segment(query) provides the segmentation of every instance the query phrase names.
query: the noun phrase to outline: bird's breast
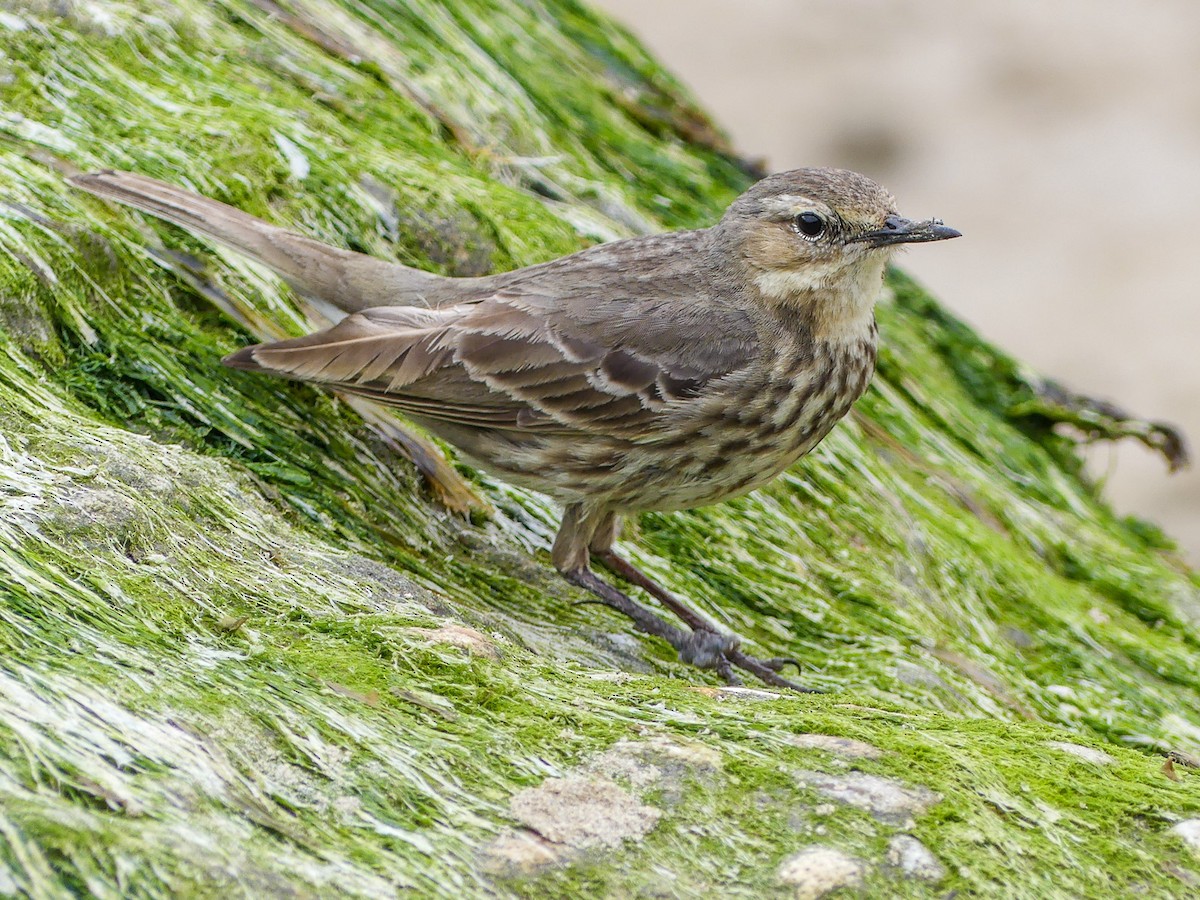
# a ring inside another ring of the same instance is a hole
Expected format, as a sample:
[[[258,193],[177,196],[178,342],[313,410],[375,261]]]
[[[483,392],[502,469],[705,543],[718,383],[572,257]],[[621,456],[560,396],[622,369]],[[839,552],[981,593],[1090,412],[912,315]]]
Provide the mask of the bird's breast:
[[[799,458],[814,449],[866,390],[874,370],[876,355],[875,333],[873,327],[868,336],[851,342],[809,344],[804,347],[787,346],[728,386],[722,395],[707,398],[692,428],[680,428],[658,467],[662,497],[654,508],[683,508],[702,505],[741,494],[767,483]]]

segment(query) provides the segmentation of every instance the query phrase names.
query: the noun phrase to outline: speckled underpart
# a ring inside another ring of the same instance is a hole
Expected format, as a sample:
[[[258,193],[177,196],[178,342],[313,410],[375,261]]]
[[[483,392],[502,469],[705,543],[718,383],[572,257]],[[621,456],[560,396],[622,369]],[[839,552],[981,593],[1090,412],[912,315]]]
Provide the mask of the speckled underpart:
[[[669,429],[656,439],[637,441],[621,438],[563,441],[534,437],[525,444],[509,443],[503,455],[495,451],[490,459],[504,459],[498,467],[506,478],[549,493],[568,503],[586,500],[615,512],[683,509],[718,502],[761,486],[818,445],[867,388],[877,355],[873,323],[868,337],[846,345],[823,342],[801,348],[794,341],[778,348],[773,360],[730,381],[729,388],[673,409]],[[504,434],[496,434],[496,441],[511,441]]]

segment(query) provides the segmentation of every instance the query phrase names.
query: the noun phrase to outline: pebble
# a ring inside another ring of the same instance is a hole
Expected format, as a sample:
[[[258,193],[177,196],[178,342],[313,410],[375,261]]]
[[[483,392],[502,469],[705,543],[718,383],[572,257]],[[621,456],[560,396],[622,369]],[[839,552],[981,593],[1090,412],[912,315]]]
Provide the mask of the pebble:
[[[778,871],[780,881],[794,887],[796,900],[814,900],[840,888],[861,885],[866,869],[861,861],[837,848],[821,845],[813,845],[802,850],[785,859]]]
[[[901,834],[893,837],[889,842],[886,857],[887,863],[908,878],[930,882],[940,882],[947,874],[946,868],[923,843],[911,835]]]

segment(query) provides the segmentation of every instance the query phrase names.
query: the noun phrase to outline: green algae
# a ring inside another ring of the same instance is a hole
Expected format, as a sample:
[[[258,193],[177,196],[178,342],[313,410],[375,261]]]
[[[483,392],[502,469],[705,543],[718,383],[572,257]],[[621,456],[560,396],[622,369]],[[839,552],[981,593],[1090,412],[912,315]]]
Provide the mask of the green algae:
[[[848,771],[846,762],[786,741],[807,731],[859,738],[887,752],[848,768],[928,786],[942,797],[911,829],[951,871],[935,889],[872,870],[866,888],[917,897],[953,890],[1010,896],[1179,895],[1200,870],[1167,828],[1200,811],[1195,773],[1166,777],[1160,753],[1200,743],[1200,585],[1156,531],[1116,517],[1084,477],[1067,439],[1020,416],[1020,370],[896,272],[879,315],[886,345],[873,389],[818,452],[766,489],[723,506],[631,522],[624,547],[644,567],[764,653],[796,656],[826,696],[743,700],[703,687],[711,681],[565,585],[547,564],[555,512],[541,499],[467,471],[496,512],[469,523],[435,505],[416,473],[343,403],[313,389],[222,370],[218,359],[248,338],[208,303],[214,292],[289,334],[305,329],[304,307],[271,274],[177,230],[67,190],[56,168],[124,167],[180,182],[333,243],[435,270],[526,265],[610,236],[709,222],[747,180],[719,133],[629,36],[574,2],[166,3],[144,1],[81,7],[25,3],[0,28],[0,748],[0,896],[385,895],[406,888],[430,895],[775,895],[778,863],[807,842],[835,843],[876,862],[895,829],[852,807],[816,814],[821,799],[796,773]],[[528,877],[489,875],[481,854],[510,825],[509,798],[622,742],[652,736],[700,744],[718,754],[720,770],[686,772],[679,788],[646,794],[665,814],[645,840]],[[470,626],[494,652],[473,651],[429,636],[445,624]],[[1114,764],[1089,764],[1047,744],[1057,740],[1104,749]]]

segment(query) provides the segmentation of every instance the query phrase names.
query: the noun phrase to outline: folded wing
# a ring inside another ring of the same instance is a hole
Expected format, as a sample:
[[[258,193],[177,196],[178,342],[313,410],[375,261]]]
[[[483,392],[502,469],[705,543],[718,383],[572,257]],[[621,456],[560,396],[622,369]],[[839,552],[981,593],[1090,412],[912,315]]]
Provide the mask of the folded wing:
[[[668,407],[693,401],[710,381],[725,377],[745,365],[753,351],[754,331],[736,311],[728,314],[721,341],[708,351],[694,346],[673,347],[661,341],[663,322],[654,323],[655,343],[639,342],[637,330],[605,328],[602,322],[579,322],[547,298],[534,298],[515,292],[499,292],[481,299],[439,309],[380,307],[351,315],[330,329],[297,339],[249,347],[225,359],[228,365],[317,382],[370,398],[424,419],[483,428],[539,432],[600,432],[633,440],[653,439],[655,419]],[[666,317],[671,305],[641,312]]]

